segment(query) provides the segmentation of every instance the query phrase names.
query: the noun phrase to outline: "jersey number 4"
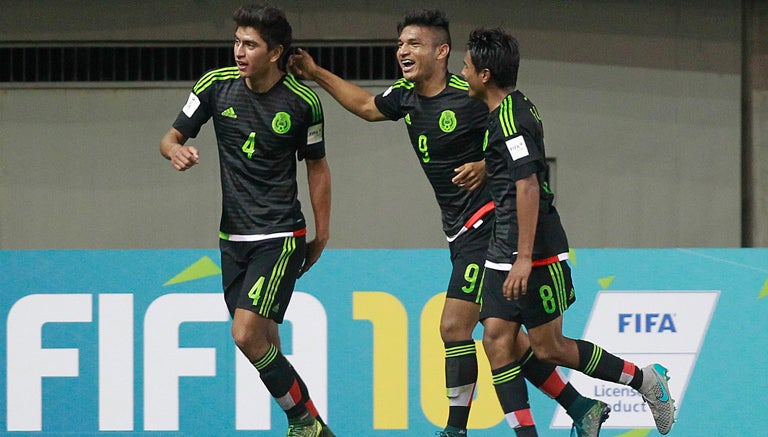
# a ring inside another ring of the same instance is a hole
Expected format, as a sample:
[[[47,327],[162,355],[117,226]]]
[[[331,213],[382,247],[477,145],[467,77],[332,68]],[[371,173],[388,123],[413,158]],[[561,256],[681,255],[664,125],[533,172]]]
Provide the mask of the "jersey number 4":
[[[256,136],[255,132],[251,132],[248,138],[245,142],[241,148],[243,152],[247,154],[248,158],[248,159],[252,159],[252,156],[255,150],[255,136]]]

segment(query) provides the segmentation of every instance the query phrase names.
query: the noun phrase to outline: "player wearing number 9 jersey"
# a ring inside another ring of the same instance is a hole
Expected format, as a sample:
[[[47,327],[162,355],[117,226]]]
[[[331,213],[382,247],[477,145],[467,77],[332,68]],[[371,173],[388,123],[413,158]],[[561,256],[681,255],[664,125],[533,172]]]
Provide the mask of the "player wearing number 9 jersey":
[[[440,331],[445,349],[445,370],[449,408],[447,426],[438,435],[449,437],[465,435],[478,372],[475,343],[471,335],[478,320],[480,276],[492,228],[494,207],[485,180],[485,164],[483,160],[483,147],[486,127],[487,107],[468,96],[468,84],[447,70],[447,62],[451,45],[447,17],[439,10],[422,10],[409,13],[398,26],[398,60],[404,76],[380,95],[374,95],[317,65],[308,53],[301,51],[291,57],[289,64],[294,73],[315,81],[349,111],[368,121],[404,120],[416,156],[433,189],[441,211],[443,229],[448,240],[453,269],[441,318]],[[540,362],[527,347],[524,338],[517,345],[523,345],[517,353],[521,358],[518,368],[533,383],[561,403],[572,417],[581,418],[591,406],[593,401],[581,396],[571,385],[566,383],[554,366]],[[500,384],[506,398],[521,398],[514,390],[525,390],[525,385],[517,385],[512,389]],[[527,411],[527,405],[520,409]]]

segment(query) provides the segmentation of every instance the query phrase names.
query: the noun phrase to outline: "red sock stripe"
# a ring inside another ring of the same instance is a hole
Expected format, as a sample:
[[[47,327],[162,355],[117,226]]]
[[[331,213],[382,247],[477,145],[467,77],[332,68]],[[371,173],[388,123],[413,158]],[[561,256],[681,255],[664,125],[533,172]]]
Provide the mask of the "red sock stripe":
[[[289,391],[290,396],[293,401],[295,404],[299,404],[301,402],[302,398],[301,389],[299,384],[297,380],[295,378],[292,386]]]
[[[563,379],[557,370],[555,369],[550,375],[540,388],[542,391],[552,398],[555,398],[561,394],[567,383]]]
[[[319,414],[311,399],[307,399],[306,403],[305,404],[307,408],[307,409],[312,416],[318,418]]]
[[[531,426],[535,425],[532,414],[530,409],[525,409],[523,410],[519,410],[514,412],[514,414],[520,427]]]

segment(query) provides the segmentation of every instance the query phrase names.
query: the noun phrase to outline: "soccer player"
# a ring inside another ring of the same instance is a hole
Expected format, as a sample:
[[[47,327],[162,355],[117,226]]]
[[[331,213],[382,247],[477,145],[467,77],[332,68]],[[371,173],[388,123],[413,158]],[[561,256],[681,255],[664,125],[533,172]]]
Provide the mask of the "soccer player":
[[[658,363],[642,368],[611,354],[592,342],[564,337],[562,333],[563,314],[576,299],[567,262],[569,247],[558,213],[553,205],[553,196],[543,177],[546,166],[542,123],[537,107],[516,86],[519,63],[518,43],[513,37],[498,29],[477,29],[470,35],[462,73],[470,88],[469,94],[485,102],[490,112],[488,120],[488,142],[485,156],[491,194],[496,206],[496,221],[489,247],[481,290],[483,301],[480,318],[484,325],[483,343],[495,374],[510,364],[511,346],[519,332],[521,324],[526,326],[533,351],[541,359],[579,371],[595,378],[627,385],[639,391],[651,410],[660,434],[667,434],[673,425],[675,406],[669,392],[667,370]]]
[[[449,437],[465,435],[470,408],[478,374],[475,343],[471,335],[478,321],[480,275],[491,232],[493,219],[493,203],[486,185],[483,151],[487,109],[482,103],[468,96],[466,82],[448,71],[447,62],[451,47],[449,24],[445,14],[436,10],[421,10],[407,14],[397,28],[399,37],[397,54],[403,77],[381,94],[374,95],[317,65],[308,53],[301,51],[290,58],[289,64],[294,73],[315,81],[351,112],[368,121],[397,120],[403,118],[416,156],[433,189],[441,211],[443,229],[448,240],[453,268],[441,317],[440,330],[445,349],[445,368],[447,391],[450,402],[447,426],[439,435]],[[541,363],[529,349],[523,332],[515,355],[523,358],[521,368],[531,382],[563,405],[576,423],[579,436],[596,436],[608,410],[605,404],[581,396],[551,364]],[[534,424],[526,402],[519,418],[509,422],[520,434],[522,427]],[[505,382],[507,375],[499,375],[493,379],[496,387],[515,399],[515,394]],[[525,382],[515,390],[526,390]]]
[[[238,8],[233,17],[235,22],[234,53],[236,65],[207,72],[199,79],[169,132],[161,139],[160,150],[176,170],[184,171],[199,163],[199,149],[184,144],[197,135],[202,126],[212,117],[219,149],[222,195],[222,213],[219,233],[225,302],[232,317],[232,336],[237,346],[259,372],[261,380],[287,416],[289,425],[287,435],[295,437],[334,436],[318,416],[305,384],[280,350],[278,324],[282,323],[297,277],[308,271],[320,256],[329,238],[330,194],[330,172],[325,156],[322,106],[315,93],[291,75],[284,72],[285,62],[292,40],[292,30],[282,10],[270,7],[251,6]],[[306,162],[310,198],[315,221],[315,239],[306,242],[306,225],[297,196],[296,158]]]

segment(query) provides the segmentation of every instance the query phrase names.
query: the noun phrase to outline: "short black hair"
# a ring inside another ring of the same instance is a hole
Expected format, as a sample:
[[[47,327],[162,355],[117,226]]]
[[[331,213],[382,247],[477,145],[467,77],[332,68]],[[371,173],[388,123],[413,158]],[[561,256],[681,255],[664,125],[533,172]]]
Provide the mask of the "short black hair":
[[[398,23],[397,28],[398,35],[400,35],[405,27],[412,25],[432,28],[438,30],[437,34],[440,35],[435,42],[439,44],[447,44],[450,48],[451,44],[451,38],[449,28],[449,21],[445,13],[436,9],[422,9],[408,12],[404,17],[402,21]]]
[[[238,27],[251,27],[257,30],[267,44],[269,51],[280,45],[283,45],[283,52],[278,65],[283,71],[285,66],[292,42],[292,28],[283,11],[269,5],[245,5],[238,8],[233,14],[233,19]]]
[[[471,32],[467,46],[472,63],[477,71],[487,69],[491,74],[491,79],[499,88],[516,88],[520,60],[519,45],[516,39],[499,28],[490,29],[478,28]]]

